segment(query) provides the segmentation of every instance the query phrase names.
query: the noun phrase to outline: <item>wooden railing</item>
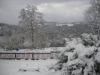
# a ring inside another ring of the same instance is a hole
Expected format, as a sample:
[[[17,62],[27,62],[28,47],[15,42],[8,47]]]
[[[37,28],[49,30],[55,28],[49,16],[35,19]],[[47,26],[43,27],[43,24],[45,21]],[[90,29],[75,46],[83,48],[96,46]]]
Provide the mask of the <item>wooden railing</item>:
[[[43,52],[0,52],[0,59],[31,59],[35,60],[42,59],[56,59],[58,56],[60,52],[56,52],[58,51],[54,52],[53,51],[51,52],[45,52],[47,53]]]

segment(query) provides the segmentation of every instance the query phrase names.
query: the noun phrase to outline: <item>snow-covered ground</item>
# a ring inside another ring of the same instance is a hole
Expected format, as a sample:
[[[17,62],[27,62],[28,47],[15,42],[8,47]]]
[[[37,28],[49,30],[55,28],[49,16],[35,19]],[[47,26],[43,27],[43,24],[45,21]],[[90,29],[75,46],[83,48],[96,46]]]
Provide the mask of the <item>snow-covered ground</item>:
[[[55,72],[52,70],[47,69],[49,68],[49,67],[54,65],[54,64],[58,61],[53,59],[49,59],[47,60],[0,60],[0,75],[60,75],[60,73],[59,72]]]

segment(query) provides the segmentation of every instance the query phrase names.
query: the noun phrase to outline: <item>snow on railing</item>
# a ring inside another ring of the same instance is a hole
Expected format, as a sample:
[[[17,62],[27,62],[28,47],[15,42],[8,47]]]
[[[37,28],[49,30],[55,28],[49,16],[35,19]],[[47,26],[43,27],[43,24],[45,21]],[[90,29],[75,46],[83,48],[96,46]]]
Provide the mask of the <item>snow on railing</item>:
[[[56,59],[58,56],[60,52],[63,48],[59,47],[58,48],[54,47],[56,48],[51,48],[37,49],[33,50],[29,49],[22,49],[18,51],[14,50],[12,51],[0,51],[0,59],[34,59],[32,60],[36,59],[34,60],[39,59]]]

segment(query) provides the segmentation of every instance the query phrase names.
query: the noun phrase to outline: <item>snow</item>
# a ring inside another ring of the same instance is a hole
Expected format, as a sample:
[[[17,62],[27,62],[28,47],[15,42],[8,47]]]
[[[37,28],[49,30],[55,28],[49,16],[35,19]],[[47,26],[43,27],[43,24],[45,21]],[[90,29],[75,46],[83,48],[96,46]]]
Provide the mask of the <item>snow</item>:
[[[39,61],[35,60],[34,61],[34,62],[30,60],[27,62],[23,63],[23,64],[20,69],[31,70],[37,71],[38,70],[41,72],[48,72],[49,71],[49,67],[55,64],[57,61],[52,59],[53,60],[48,59],[46,60],[37,60]]]
[[[85,55],[89,55],[93,54],[94,50],[96,50],[96,47],[86,47],[81,44],[77,45],[75,49],[77,50],[75,50],[79,56],[80,57],[84,57]]]
[[[96,61],[100,63],[100,50],[96,55],[95,57]]]
[[[84,74],[83,75],[89,75],[87,74],[94,75],[95,75],[94,64],[95,66],[95,62],[96,60],[99,64],[100,62],[100,47],[97,45],[96,44],[98,43],[98,39],[97,41],[96,36],[92,35],[84,34],[82,38],[71,38],[71,40],[66,42],[68,43],[67,44],[63,52],[62,51],[60,55],[62,58],[61,54],[62,55],[68,56],[68,60],[67,63],[63,63],[63,66],[62,71],[61,69],[63,75],[73,75],[71,74],[76,75],[81,75],[82,72],[83,74],[82,70],[83,72],[84,70]],[[87,45],[84,44],[84,39],[85,41],[85,42]],[[92,44],[94,45],[91,45]]]
[[[69,65],[80,63],[84,64],[84,62],[83,61],[79,59],[74,59],[76,60],[70,61],[66,64],[69,66],[71,66]]]
[[[3,52],[8,53],[24,53],[22,52],[27,53],[33,53],[31,52],[36,53],[47,53],[59,51],[63,51],[64,49],[65,48],[66,50],[66,47],[49,47],[49,48],[36,49],[19,49],[19,51],[14,50],[10,51],[11,50],[7,51],[1,50],[0,52],[1,52],[5,53]]]
[[[0,60],[0,75],[60,75],[60,72],[54,72],[51,70],[49,70],[49,67],[53,65],[58,61],[53,59],[49,59],[47,60]]]
[[[66,39],[67,43],[66,47],[59,47],[38,49],[28,50],[23,49],[17,52],[48,52],[57,51],[61,51],[60,56],[63,54],[64,55],[68,56],[68,60],[66,64],[65,62],[63,65],[63,67],[61,71],[56,71],[56,72],[52,69],[53,70],[49,69],[54,66],[55,66],[55,64],[59,61],[55,59],[39,60],[0,60],[0,75],[14,75],[12,74],[21,75],[63,75],[61,74],[66,75],[71,75],[67,73],[70,72],[68,71],[72,72],[72,74],[76,75],[80,75],[82,72],[82,68],[84,71],[84,75],[88,75],[89,72],[91,74],[89,75],[94,75],[93,72],[94,74],[94,69],[95,59],[98,62],[100,62],[100,47],[96,46],[95,44],[99,42],[96,41],[96,37],[93,36],[93,39],[92,36],[93,35],[90,35],[84,34],[82,39],[78,38],[72,38],[69,40],[70,39]],[[91,44],[93,41],[94,45],[88,45],[87,46],[83,44],[84,38],[86,42],[91,42],[88,44]],[[11,52],[15,52],[17,51],[13,51]]]

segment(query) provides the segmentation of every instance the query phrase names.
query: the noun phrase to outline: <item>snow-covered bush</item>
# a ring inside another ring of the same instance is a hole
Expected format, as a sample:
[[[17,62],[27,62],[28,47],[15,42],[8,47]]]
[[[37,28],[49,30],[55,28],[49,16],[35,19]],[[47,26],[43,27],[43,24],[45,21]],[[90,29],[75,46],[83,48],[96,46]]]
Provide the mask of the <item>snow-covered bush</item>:
[[[87,34],[83,34],[81,39],[79,38],[72,38],[72,40],[68,42],[67,43],[66,50],[62,52],[61,53],[59,57],[59,62],[55,65],[59,65],[60,63],[60,68],[62,72],[62,75],[97,75],[100,71],[100,58],[99,60],[100,56],[100,48],[97,46],[98,42],[97,36],[95,35],[89,34],[91,35]]]
[[[98,39],[97,35],[89,34],[87,34],[83,33],[82,36],[82,40],[84,45],[87,46],[92,46],[96,45],[97,41],[98,43]]]

